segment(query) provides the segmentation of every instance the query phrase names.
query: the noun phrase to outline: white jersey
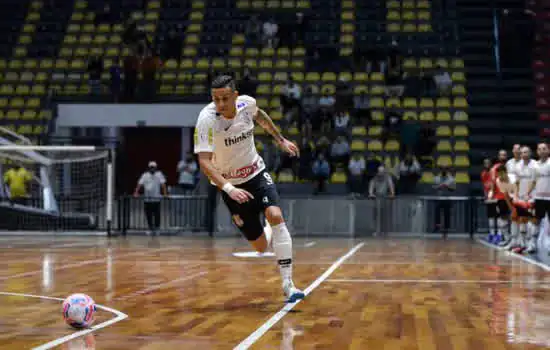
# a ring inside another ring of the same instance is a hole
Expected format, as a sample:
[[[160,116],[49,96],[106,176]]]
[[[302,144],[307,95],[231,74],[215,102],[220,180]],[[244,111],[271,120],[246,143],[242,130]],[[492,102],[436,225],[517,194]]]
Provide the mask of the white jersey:
[[[258,109],[255,99],[249,96],[243,95],[237,97],[236,106],[237,110],[236,115],[233,119],[227,119],[217,113],[213,102],[204,107],[200,113],[196,125],[194,137],[194,153],[212,152],[214,165],[224,178],[234,185],[242,184],[255,176],[265,168],[264,162],[257,152],[254,139],[254,117]]]
[[[518,166],[521,160],[516,160],[515,158],[511,158],[505,164],[510,183],[515,184],[517,181],[517,164]]]
[[[522,160],[516,167],[516,172],[518,187],[518,195],[520,199],[526,199],[528,192],[529,187],[531,183],[535,180],[536,168],[536,161],[531,159],[526,163]]]
[[[536,162],[536,179],[535,194],[534,198],[537,199],[550,200],[550,159],[545,160],[547,161],[541,162],[540,160]]]

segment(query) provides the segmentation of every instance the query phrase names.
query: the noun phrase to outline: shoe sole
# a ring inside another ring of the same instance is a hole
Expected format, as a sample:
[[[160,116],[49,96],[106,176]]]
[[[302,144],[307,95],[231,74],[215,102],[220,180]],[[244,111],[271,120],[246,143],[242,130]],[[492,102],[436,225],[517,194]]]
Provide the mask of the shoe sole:
[[[296,293],[292,295],[291,296],[287,301],[287,303],[294,303],[298,301],[299,300],[303,300],[305,298],[305,294],[302,292],[300,293]]]

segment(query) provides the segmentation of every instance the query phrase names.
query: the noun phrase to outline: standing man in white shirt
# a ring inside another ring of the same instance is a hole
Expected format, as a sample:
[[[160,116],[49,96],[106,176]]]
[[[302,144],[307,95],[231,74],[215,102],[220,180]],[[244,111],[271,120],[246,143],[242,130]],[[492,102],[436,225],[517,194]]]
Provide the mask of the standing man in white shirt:
[[[144,200],[144,207],[146,218],[150,233],[154,234],[158,233],[161,222],[160,223],[161,211],[160,202],[163,195],[167,195],[166,181],[162,172],[157,167],[157,163],[154,161],[150,161],[148,165],[148,170],[142,174],[135,189],[134,194],[135,197],[139,197],[139,193],[143,188]]]
[[[350,192],[352,197],[359,197],[364,191],[363,187],[365,174],[366,165],[365,160],[360,153],[354,153],[353,157],[350,160],[348,166],[349,175],[350,175],[348,179],[349,183]]]
[[[537,145],[537,154],[539,158],[536,164],[535,178],[531,185],[529,192],[530,197],[534,197],[535,219],[532,223],[533,227],[534,235],[536,237],[540,231],[540,223],[546,216],[550,221],[550,170],[549,149],[547,143],[542,142]],[[536,249],[536,243],[534,248]]]
[[[195,130],[195,151],[198,155],[201,170],[222,192],[222,197],[232,216],[233,221],[256,251],[264,252],[272,245],[278,263],[282,281],[282,285],[287,301],[292,303],[304,298],[305,294],[294,286],[292,275],[292,240],[278,203],[279,197],[274,181],[265,169],[265,163],[256,150],[254,139],[254,127],[256,122],[271,135],[282,150],[293,156],[299,156],[299,149],[295,144],[283,137],[269,116],[261,109],[257,107],[255,99],[247,95],[239,96],[233,78],[226,74],[213,79],[211,90],[213,102],[209,104],[200,112]],[[261,217],[263,213],[269,224],[264,228]]]
[[[516,176],[516,170],[517,166],[521,161],[521,145],[519,144],[514,144],[512,150],[513,158],[509,159],[505,164],[508,176],[510,183],[515,184],[517,179]]]

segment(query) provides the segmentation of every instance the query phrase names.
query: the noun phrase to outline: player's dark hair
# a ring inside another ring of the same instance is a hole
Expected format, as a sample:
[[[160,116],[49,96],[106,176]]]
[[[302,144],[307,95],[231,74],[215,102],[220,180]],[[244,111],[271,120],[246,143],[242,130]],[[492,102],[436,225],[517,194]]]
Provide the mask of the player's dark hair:
[[[211,89],[224,88],[229,88],[232,90],[236,90],[236,84],[232,76],[226,75],[221,75],[219,76],[218,76],[214,79],[213,80],[211,84]]]

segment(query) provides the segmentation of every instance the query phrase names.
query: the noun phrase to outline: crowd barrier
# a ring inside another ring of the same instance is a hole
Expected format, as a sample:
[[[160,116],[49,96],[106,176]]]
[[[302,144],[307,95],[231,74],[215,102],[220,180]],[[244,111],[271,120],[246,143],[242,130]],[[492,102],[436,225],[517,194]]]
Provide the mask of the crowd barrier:
[[[448,234],[486,232],[487,224],[484,205],[482,199],[471,197],[399,196],[394,198],[360,199],[316,196],[318,197],[282,197],[280,204],[289,227],[295,235],[318,235],[351,237],[360,236],[372,236],[392,234],[426,234],[439,232],[436,226],[437,221],[443,223],[443,215],[446,210],[449,214]],[[230,214],[218,195],[216,199],[203,195],[179,195],[163,198],[160,202],[160,223],[159,232],[169,234],[183,234],[187,232],[208,232],[221,236],[238,234],[238,230],[233,223]],[[144,209],[144,197],[120,196],[113,203],[113,213],[109,228],[103,203],[84,203],[80,201],[60,201],[60,207],[63,212],[94,213],[88,229],[93,230],[109,230],[122,234],[137,232],[144,232],[149,230]],[[23,211],[19,211],[21,218],[7,222],[13,229],[40,230],[43,221],[39,220]],[[66,219],[53,221],[48,213],[49,220],[44,230],[71,230]],[[4,215],[0,215],[0,229],[3,221],[11,212],[5,209]],[[440,221],[435,217],[440,214]]]

